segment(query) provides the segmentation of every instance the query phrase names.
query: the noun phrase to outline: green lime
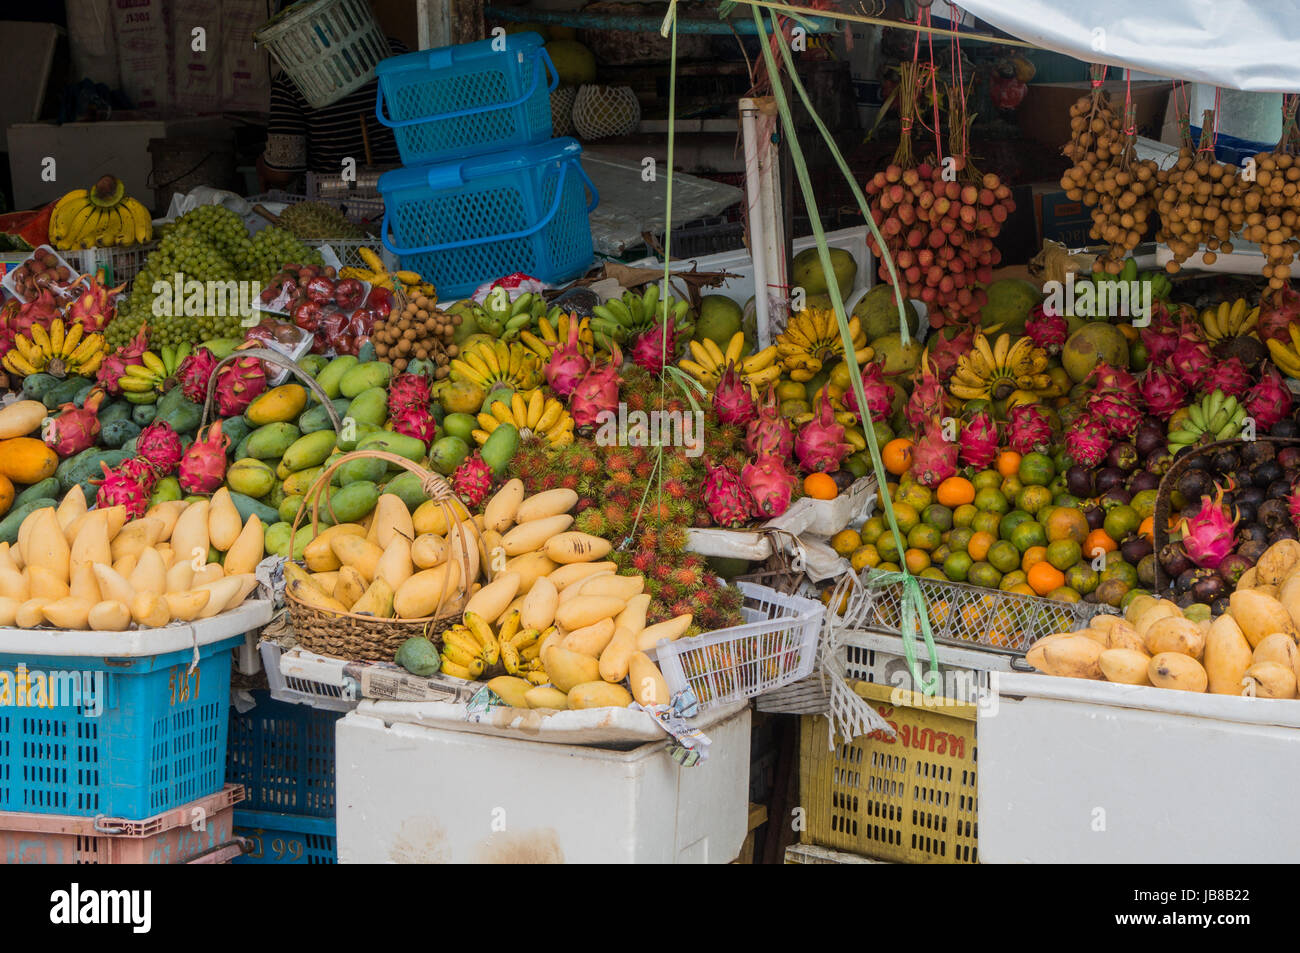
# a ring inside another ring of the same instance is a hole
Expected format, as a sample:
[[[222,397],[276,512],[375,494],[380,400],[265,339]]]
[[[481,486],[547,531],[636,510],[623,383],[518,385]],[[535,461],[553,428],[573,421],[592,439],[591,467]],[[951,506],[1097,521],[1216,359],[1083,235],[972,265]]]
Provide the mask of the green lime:
[[[1121,542],[1138,529],[1142,519],[1135,508],[1130,505],[1121,505],[1113,507],[1105,516],[1103,526],[1107,535],[1117,542]]]
[[[943,531],[953,528],[954,518],[953,512],[949,507],[933,502],[922,511],[922,522]]]
[[[962,582],[967,580],[969,571],[974,562],[964,550],[953,551],[943,562],[942,567],[945,575],[952,581]]]
[[[1018,474],[1021,483],[1025,485],[1048,486],[1055,476],[1057,468],[1046,454],[1032,452],[1021,458]]]
[[[1021,554],[1012,542],[1004,540],[1000,540],[991,546],[986,558],[991,565],[1001,573],[1011,572],[1019,568],[1021,560]]]
[[[1056,568],[1064,572],[1079,563],[1082,557],[1081,545],[1073,539],[1062,539],[1050,543],[1047,547],[1047,561]]]
[[[999,536],[1005,540],[1010,540],[1015,529],[1024,522],[1033,520],[1033,516],[1022,509],[1016,509],[1009,512],[1002,517],[999,527]]]
[[[979,511],[989,513],[1005,514],[1011,508],[1005,495],[996,488],[988,488],[977,491],[974,504]]]

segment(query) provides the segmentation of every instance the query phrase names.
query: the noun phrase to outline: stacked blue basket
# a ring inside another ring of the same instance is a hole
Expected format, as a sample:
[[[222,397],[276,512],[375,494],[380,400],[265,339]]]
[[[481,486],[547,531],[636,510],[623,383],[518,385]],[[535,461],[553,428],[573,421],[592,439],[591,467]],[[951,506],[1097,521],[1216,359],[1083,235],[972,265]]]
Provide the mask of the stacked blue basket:
[[[587,216],[599,198],[580,164],[581,146],[571,138],[551,139],[550,94],[559,81],[539,34],[521,33],[490,40],[403,55],[382,61],[376,69],[379,88],[376,112],[379,121],[392,128],[405,167],[382,175],[377,186],[386,201],[382,235],[385,246],[400,258],[403,268],[421,273],[447,301],[468,296],[482,283],[520,270],[554,285],[577,277],[591,265],[593,249]]]

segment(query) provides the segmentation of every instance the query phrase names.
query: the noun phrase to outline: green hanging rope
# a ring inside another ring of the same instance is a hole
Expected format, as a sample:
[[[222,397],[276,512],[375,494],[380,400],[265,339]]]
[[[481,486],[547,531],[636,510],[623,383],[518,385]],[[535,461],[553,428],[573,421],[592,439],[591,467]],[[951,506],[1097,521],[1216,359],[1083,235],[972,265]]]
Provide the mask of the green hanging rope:
[[[918,579],[907,570],[905,561],[898,572],[878,573],[868,585],[877,588],[900,583],[902,589],[900,603],[902,641],[908,668],[914,682],[927,695],[936,695],[940,680],[936,650],[924,597]],[[782,86],[758,6],[751,4],[751,10],[786,139],[813,230],[820,262],[826,275],[834,274],[805,158],[799,144],[789,104]],[[876,226],[861,192],[828,130],[816,112],[793,67],[792,58],[776,20],[775,13],[771,13],[773,29],[792,83],[847,180],[881,251],[886,267],[894,281],[896,303],[899,310],[900,332],[906,342],[908,332],[897,274],[885,243]],[[828,281],[827,287],[844,347],[844,359],[850,370],[850,380],[860,408],[867,405],[838,282]],[[899,552],[905,552],[906,546],[886,488],[886,473],[873,427],[863,426],[864,433],[878,484],[878,497]],[[912,635],[919,629],[929,652],[930,672],[923,678],[916,657]]]

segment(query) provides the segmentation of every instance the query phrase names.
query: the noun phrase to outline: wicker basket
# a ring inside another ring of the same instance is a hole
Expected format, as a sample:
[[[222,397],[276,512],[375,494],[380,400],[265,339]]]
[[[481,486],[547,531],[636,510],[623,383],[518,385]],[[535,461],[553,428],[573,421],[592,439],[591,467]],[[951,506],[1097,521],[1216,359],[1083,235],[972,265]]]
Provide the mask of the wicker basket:
[[[414,619],[382,618],[352,613],[336,613],[305,604],[286,589],[286,601],[297,640],[304,649],[324,656],[352,661],[391,661],[400,645],[411,637],[424,636],[431,640],[458,620],[462,606],[464,589],[462,585],[460,597],[450,598],[446,592],[433,615]],[[463,527],[458,535],[463,548],[470,536],[452,503],[455,493],[442,477],[405,458],[383,451],[365,450],[343,454],[321,473],[306,494],[293,524],[291,538],[295,537],[309,503],[311,507],[313,537],[319,530],[321,498],[334,516],[329,499],[332,476],[339,467],[350,460],[376,458],[404,468],[420,477],[423,489],[430,499],[440,502],[449,526]],[[464,568],[470,561],[468,551],[451,554],[462,566],[461,579],[465,578]]]

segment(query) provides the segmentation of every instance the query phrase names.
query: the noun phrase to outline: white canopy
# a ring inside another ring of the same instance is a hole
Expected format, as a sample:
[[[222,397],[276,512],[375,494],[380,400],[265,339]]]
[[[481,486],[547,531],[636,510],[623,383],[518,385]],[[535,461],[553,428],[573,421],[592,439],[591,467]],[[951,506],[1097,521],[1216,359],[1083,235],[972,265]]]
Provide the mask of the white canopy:
[[[1082,60],[1234,89],[1262,92],[1300,92],[1300,0],[1038,0],[953,0],[960,7],[1005,32],[1040,47],[1065,53]]]

